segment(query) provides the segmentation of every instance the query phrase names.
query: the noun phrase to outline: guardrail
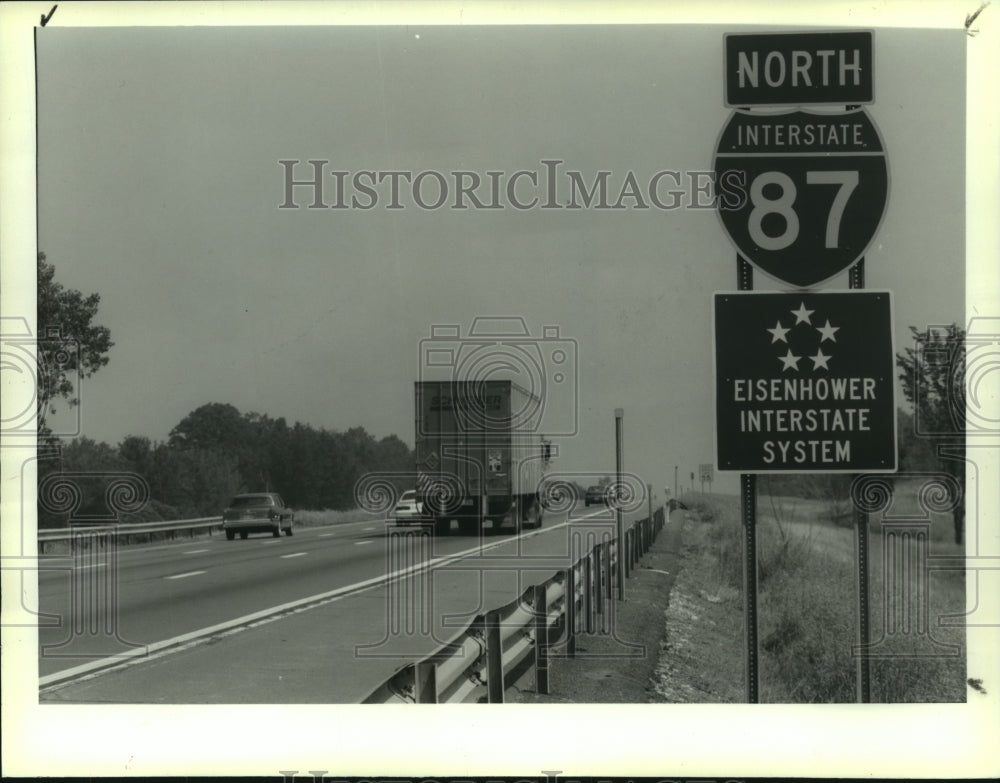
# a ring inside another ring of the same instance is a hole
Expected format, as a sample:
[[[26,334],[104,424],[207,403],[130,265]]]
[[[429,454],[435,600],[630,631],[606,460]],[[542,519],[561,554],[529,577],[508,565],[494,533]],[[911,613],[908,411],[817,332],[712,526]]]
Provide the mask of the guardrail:
[[[171,534],[171,539],[177,531],[189,531],[193,539],[196,530],[207,530],[211,536],[212,529],[222,526],[222,516],[197,519],[111,525],[96,525],[90,526],[78,525],[72,528],[48,529],[39,530],[37,535],[39,554],[44,554],[45,544],[63,541],[70,542],[82,532],[94,535],[96,540],[103,544],[107,536],[97,534],[112,534],[116,540],[122,540],[128,544],[133,537],[151,536],[152,533],[166,532]]]
[[[559,645],[558,657],[576,657],[576,635],[581,632],[594,633],[601,616],[610,614],[619,566],[627,578],[664,527],[666,515],[662,507],[650,516],[637,521],[625,529],[621,548],[616,539],[598,543],[566,569],[562,569],[542,583],[528,588],[520,597],[506,605],[478,616],[452,641],[420,661],[405,665],[370,693],[361,703],[443,703],[476,702],[503,703],[505,690],[533,667],[537,693],[549,694],[549,660],[554,646]]]

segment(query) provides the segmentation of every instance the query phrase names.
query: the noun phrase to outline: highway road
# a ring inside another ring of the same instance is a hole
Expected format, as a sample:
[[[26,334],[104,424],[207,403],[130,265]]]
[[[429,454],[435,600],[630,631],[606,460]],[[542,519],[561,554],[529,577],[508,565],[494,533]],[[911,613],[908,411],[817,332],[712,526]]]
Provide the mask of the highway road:
[[[321,528],[296,527],[294,537],[257,536],[228,542],[220,535],[181,542],[120,547],[114,564],[98,551],[75,563],[69,557],[47,558],[39,577],[41,620],[39,662],[42,701],[66,702],[215,703],[350,703],[359,701],[399,667],[434,650],[461,631],[479,613],[506,603],[579,557],[587,543],[613,533],[613,515],[607,510],[577,509],[572,516],[546,514],[544,529],[515,536],[507,530],[498,535],[427,537],[375,520]]]

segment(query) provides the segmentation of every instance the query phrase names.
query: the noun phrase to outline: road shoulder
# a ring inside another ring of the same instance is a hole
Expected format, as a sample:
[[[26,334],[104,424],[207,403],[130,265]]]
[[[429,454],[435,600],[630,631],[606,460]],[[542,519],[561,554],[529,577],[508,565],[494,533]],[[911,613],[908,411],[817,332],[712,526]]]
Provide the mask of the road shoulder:
[[[549,672],[550,686],[548,695],[536,694],[534,674],[530,672],[504,696],[508,703],[663,703],[668,699],[655,688],[655,678],[666,633],[666,612],[671,600],[671,591],[681,566],[682,529],[686,512],[679,510],[672,513],[667,524],[626,581],[625,600],[611,602],[615,613],[607,615],[606,634],[598,624],[594,633],[578,633],[575,657],[556,652],[550,656]]]

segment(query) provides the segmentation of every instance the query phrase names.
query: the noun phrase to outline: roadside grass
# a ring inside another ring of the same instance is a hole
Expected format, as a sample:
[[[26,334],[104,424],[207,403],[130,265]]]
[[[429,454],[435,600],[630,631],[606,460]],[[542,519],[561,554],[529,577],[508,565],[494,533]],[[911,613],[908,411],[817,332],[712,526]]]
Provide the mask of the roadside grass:
[[[365,521],[385,521],[385,513],[373,513],[358,508],[347,510],[304,510],[295,512],[295,523],[304,527],[314,527],[346,524]]]
[[[689,508],[682,529],[681,568],[675,579],[665,613],[665,634],[654,679],[654,690],[669,703],[740,703],[745,699],[742,653],[743,640],[740,588],[725,577],[719,563],[719,542],[710,538],[716,529],[714,521],[719,510],[714,503],[684,497],[683,501]],[[674,512],[670,524],[676,523],[685,512]]]
[[[856,592],[854,530],[836,525],[823,501],[776,497],[758,495],[758,595],[759,682],[761,701],[775,703],[844,703],[856,700]],[[870,521],[870,637],[873,642],[871,666],[873,702],[962,702],[966,697],[963,613],[965,606],[963,571],[903,571],[895,566],[885,573],[882,524]],[[688,611],[725,611],[714,623],[724,623],[736,632],[724,649],[717,649],[704,664],[718,671],[739,672],[740,697],[719,699],[743,701],[743,533],[737,497],[720,495],[691,495],[683,498],[693,517],[685,529],[685,565],[673,589],[688,599]],[[950,518],[931,524],[930,554],[953,554],[961,549],[950,542]],[[893,513],[904,514],[917,508],[913,487],[899,487]],[[685,628],[686,635],[703,633],[717,642],[718,629],[700,630],[698,624]],[[939,621],[948,616],[956,625],[943,627]],[[908,633],[900,633],[904,619],[909,618]],[[887,572],[892,584],[884,587]]]

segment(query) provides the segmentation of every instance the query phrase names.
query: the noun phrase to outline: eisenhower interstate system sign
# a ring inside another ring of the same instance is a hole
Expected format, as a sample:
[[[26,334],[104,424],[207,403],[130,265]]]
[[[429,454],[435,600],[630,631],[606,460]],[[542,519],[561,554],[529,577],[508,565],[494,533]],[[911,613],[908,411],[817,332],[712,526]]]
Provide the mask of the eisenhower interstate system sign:
[[[799,287],[812,287],[847,269],[863,255],[882,221],[888,193],[888,173],[884,147],[876,127],[863,108],[825,114],[800,110],[779,113],[759,111],[734,111],[720,135],[714,162],[716,181],[724,185],[717,207],[723,226],[739,252],[757,268],[777,279]]]
[[[852,291],[848,292],[718,293],[714,298],[717,465],[720,470],[750,473],[893,472],[896,468],[896,416],[894,394],[894,364],[890,294],[886,292]]]

